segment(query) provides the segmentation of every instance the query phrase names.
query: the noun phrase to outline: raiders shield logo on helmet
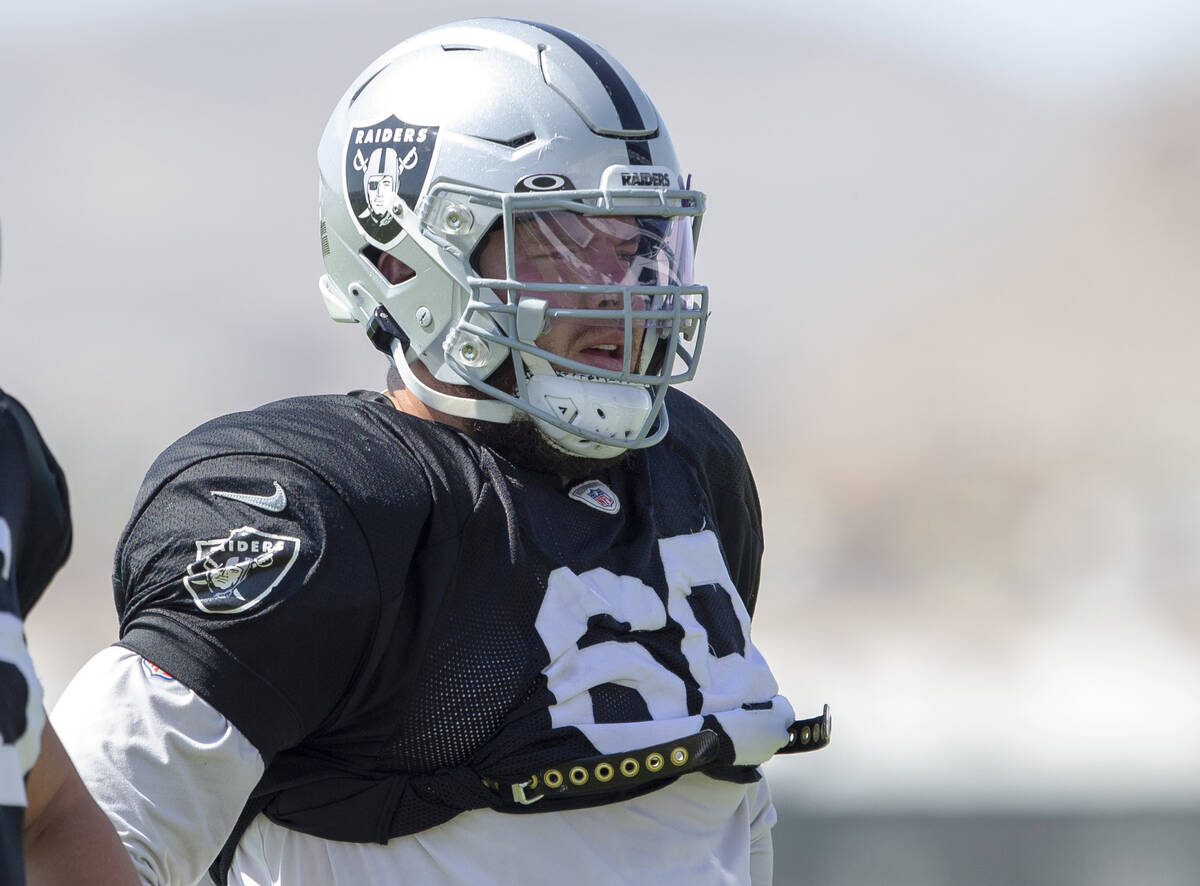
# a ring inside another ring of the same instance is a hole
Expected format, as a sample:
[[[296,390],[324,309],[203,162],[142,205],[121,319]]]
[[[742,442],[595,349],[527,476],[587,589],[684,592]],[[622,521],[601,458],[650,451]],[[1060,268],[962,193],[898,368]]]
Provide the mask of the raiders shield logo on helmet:
[[[439,127],[408,124],[393,115],[377,123],[351,127],[345,154],[345,193],[351,215],[359,229],[368,240],[383,248],[394,242],[402,233],[396,217],[401,202],[414,211],[431,167]]]
[[[183,583],[201,610],[216,614],[232,614],[244,611],[258,604],[282,581],[296,559],[299,549],[299,539],[266,533],[249,526],[233,529],[226,538],[196,541],[196,560],[187,568]]]

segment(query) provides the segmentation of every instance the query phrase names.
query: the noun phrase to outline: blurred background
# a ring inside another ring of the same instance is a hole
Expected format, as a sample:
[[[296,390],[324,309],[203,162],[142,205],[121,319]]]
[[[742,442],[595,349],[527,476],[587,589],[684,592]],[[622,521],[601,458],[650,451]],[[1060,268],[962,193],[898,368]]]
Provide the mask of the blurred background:
[[[1200,350],[1200,5],[1188,0],[847,0],[834,4],[795,0],[515,3],[268,0],[169,5],[136,0],[46,0],[0,11],[0,209],[4,251],[0,298],[0,383],[29,406],[70,477],[76,530],[74,555],[29,621],[28,636],[52,705],[77,667],[115,637],[110,558],[144,471],[163,446],[209,417],[290,395],[383,386],[385,365],[358,328],[332,325],[318,296],[315,145],[334,102],[366,63],[401,38],[443,21],[491,13],[546,20],[583,33],[612,50],[654,98],[697,185],[710,194],[697,275],[712,287],[714,312],[700,373],[690,388],[740,433],[760,483],[768,545],[754,636],[801,717],[832,704],[835,740],[827,751],[768,763],[778,805],[777,884],[1187,884],[1200,874]]]

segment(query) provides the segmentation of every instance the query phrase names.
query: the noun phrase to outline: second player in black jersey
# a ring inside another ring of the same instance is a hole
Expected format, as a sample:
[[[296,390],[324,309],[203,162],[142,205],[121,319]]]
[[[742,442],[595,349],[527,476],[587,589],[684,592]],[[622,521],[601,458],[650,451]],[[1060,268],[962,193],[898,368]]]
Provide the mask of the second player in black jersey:
[[[42,691],[24,641],[23,620],[71,549],[71,528],[64,476],[23,405],[0,390],[0,741],[4,750],[0,762],[0,884],[24,884],[23,830],[26,801],[25,778],[37,758],[43,724]]]
[[[14,398],[0,390],[0,886],[47,883],[63,886],[101,882],[115,885],[134,882],[134,874],[110,824],[91,799],[43,713],[42,689],[25,642],[23,622],[67,557],[71,547],[72,529],[65,476],[26,408]]]

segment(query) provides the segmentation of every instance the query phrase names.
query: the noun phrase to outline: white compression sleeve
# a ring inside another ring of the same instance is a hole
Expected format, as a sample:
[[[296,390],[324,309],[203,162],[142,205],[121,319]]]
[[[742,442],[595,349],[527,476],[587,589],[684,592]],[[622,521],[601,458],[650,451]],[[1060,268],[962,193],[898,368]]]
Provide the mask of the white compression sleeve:
[[[206,870],[219,852],[265,766],[257,750],[226,718],[184,685],[153,668],[138,654],[116,646],[101,651],[78,672],[56,706],[50,719],[86,785],[115,826],[143,883],[155,886],[188,886],[207,879]]]

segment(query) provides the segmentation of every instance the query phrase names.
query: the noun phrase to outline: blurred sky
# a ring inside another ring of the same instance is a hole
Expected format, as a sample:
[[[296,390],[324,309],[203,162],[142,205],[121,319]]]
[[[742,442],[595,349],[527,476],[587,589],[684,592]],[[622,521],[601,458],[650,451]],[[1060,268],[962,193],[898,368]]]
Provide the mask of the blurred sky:
[[[0,12],[0,214],[5,236],[0,298],[0,383],[31,406],[70,476],[77,525],[74,557],[29,622],[29,637],[52,702],[87,655],[116,636],[108,579],[110,556],[145,468],[166,443],[211,416],[287,395],[382,385],[382,364],[358,331],[329,324],[316,293],[315,146],[329,110],[354,75],[392,43],[441,21],[493,13],[550,20],[600,41],[638,77],[668,121],[681,157],[710,197],[697,267],[713,293],[714,314],[700,373],[690,388],[741,434],[762,488],[768,548],[755,635],[801,715],[833,705],[836,741],[821,754],[769,764],[778,788],[813,806],[1192,806],[1200,802],[1200,558],[1195,541],[1200,530],[1200,359],[1193,344],[1200,315],[1200,56],[1200,4],[1171,0],[1140,2],[711,2],[699,0],[561,8],[556,4],[287,2],[181,4],[54,2]]]
[[[654,6],[656,17],[745,23],[744,40],[753,41],[753,27],[782,22],[821,28],[887,46],[893,50],[971,70],[977,76],[1011,82],[1026,90],[1067,95],[1100,94],[1167,75],[1191,64],[1200,27],[1200,7],[1188,0],[1060,0],[1050,3],[1033,0],[850,0],[835,4],[801,0],[746,0],[735,5],[715,0],[662,0]],[[5,11],[5,26],[10,40],[59,41],[141,30],[152,31],[170,24],[184,25],[197,19],[233,19],[251,13],[276,16],[333,15],[334,6],[312,0],[257,0],[252,5],[234,0],[210,0],[202,10],[190,5],[157,3],[150,0],[110,0],[102,6],[86,0],[56,0]],[[516,15],[521,3],[509,9],[486,9],[486,4],[457,2],[444,8],[450,19],[489,14]],[[637,7],[617,2],[607,8],[627,13]],[[370,4],[354,3],[350,8],[370,8]]]

